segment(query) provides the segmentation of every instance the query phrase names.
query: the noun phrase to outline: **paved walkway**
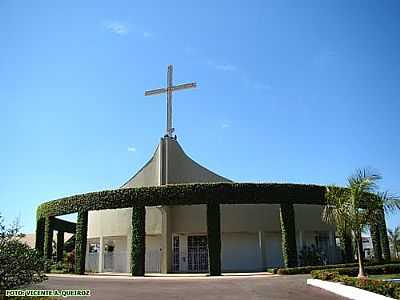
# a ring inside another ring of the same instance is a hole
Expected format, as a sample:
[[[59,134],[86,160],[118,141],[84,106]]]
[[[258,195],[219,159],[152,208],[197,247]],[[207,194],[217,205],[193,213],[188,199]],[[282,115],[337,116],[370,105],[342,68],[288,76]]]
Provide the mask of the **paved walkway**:
[[[343,299],[318,288],[312,287],[306,285],[306,280],[309,276],[305,275],[279,276],[266,274],[257,276],[245,276],[195,277],[176,277],[170,276],[162,277],[147,277],[141,278],[110,276],[51,276],[48,281],[36,285],[32,288],[41,289],[90,289],[92,294],[91,299],[108,300],[113,299],[117,300],[122,299],[189,299],[193,300],[202,299],[256,300],[263,299],[279,300],[281,299],[312,300],[324,300]]]

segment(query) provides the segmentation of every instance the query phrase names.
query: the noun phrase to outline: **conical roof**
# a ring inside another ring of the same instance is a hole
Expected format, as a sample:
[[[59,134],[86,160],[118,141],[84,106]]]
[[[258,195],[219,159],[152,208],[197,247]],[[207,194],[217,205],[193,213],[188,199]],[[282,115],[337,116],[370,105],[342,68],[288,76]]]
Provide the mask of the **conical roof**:
[[[232,182],[232,181],[213,172],[202,166],[187,156],[177,141],[178,140],[168,137],[163,137],[160,141],[152,157],[139,171],[124,184],[121,188],[127,188],[149,186],[155,186],[167,184],[194,183],[227,182]]]

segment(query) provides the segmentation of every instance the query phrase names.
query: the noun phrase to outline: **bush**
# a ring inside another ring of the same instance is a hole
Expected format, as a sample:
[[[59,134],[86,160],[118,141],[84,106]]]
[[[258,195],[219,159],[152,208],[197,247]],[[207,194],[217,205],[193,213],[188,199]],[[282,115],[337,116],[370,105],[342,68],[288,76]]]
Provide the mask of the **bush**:
[[[17,226],[10,228],[6,228],[3,224],[3,220],[0,214],[0,294],[3,294],[5,290],[19,287],[30,283],[43,281],[47,277],[44,275],[45,261],[36,250],[32,249],[20,240],[19,228]]]
[[[301,250],[299,254],[299,259],[301,267],[302,266],[314,266],[323,265],[324,257],[323,257],[321,249],[316,247],[315,245],[311,245],[311,247],[307,246],[304,246]]]
[[[308,266],[292,268],[280,268],[277,270],[277,274],[282,275],[307,274],[314,270],[327,270],[334,271],[339,270],[340,274],[345,274],[354,276],[358,276],[358,263],[350,263],[348,264],[325,265],[315,266]],[[381,274],[400,273],[400,263],[396,262],[389,264],[384,265],[374,262],[370,262],[366,264],[365,269],[367,273],[372,274]]]
[[[366,279],[362,279],[345,275],[341,275],[338,271],[324,270],[315,270],[311,272],[312,277],[316,279],[325,280],[344,283],[346,285],[352,286],[363,289],[368,291],[397,299],[400,299],[400,283],[389,282],[378,280]]]

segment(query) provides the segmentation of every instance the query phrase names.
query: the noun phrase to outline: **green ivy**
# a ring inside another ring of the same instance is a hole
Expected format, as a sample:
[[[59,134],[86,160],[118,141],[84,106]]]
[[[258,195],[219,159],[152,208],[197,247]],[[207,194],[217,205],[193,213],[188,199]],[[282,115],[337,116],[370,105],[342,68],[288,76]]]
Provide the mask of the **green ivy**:
[[[210,273],[211,276],[216,276],[221,275],[221,236],[220,213],[220,205],[217,203],[209,203],[207,206],[207,221],[208,243]]]
[[[44,241],[44,254],[47,259],[49,259],[52,257],[53,245],[52,246],[53,238],[53,221],[54,217],[47,217],[45,218]]]
[[[381,209],[379,215],[379,225],[378,225],[381,243],[383,258],[386,261],[390,261],[391,259],[389,241],[387,233],[386,221],[385,220],[384,211],[385,210]]]
[[[337,231],[337,235],[339,238],[340,242],[340,246],[342,254],[343,261],[346,263],[350,263],[354,261],[352,237],[352,233],[351,232],[346,226],[346,224],[345,224],[341,226],[338,225],[336,229]]]
[[[132,239],[131,262],[131,272],[133,276],[144,276],[145,272],[145,206],[134,206],[132,209]]]
[[[289,203],[285,203],[280,205],[280,217],[281,221],[282,241],[282,250],[284,265],[287,268],[292,267],[296,267],[298,263],[297,260],[296,232],[295,229],[295,216],[294,211],[293,204]]]
[[[134,188],[110,190],[76,195],[60,199],[47,202],[40,205],[37,210],[37,218],[75,213],[79,210],[96,210],[126,208],[143,205],[149,206],[164,205],[187,205],[206,204],[209,202],[214,202],[222,204],[279,204],[283,203],[302,204],[317,204],[321,205],[325,204],[325,197],[326,187],[315,185],[293,184],[263,183],[207,183],[205,184],[185,184]]]
[[[381,240],[379,226],[378,224],[371,224],[370,227],[371,238],[373,246],[373,252],[374,260],[377,262],[382,262],[382,253]]]
[[[88,216],[88,211],[78,211],[78,214],[76,226],[76,230],[75,251],[75,274],[84,274],[85,270],[86,247],[87,241]]]
[[[44,239],[45,223],[45,219],[43,218],[37,219],[36,232],[35,248],[41,256],[43,256],[44,244]]]

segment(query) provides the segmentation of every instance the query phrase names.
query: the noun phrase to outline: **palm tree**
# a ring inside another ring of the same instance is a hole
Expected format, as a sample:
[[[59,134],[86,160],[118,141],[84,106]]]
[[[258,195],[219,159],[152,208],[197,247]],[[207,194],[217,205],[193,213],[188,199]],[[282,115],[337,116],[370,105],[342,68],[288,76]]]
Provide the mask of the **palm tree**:
[[[389,241],[392,247],[393,251],[393,255],[397,258],[399,258],[399,254],[400,238],[400,227],[398,226],[393,230],[388,229],[388,233]]]
[[[334,223],[339,228],[348,228],[355,238],[359,269],[358,277],[365,277],[363,250],[361,234],[367,225],[378,224],[381,215],[382,207],[387,211],[391,211],[400,207],[400,201],[394,197],[390,197],[387,193],[377,193],[377,181],[381,179],[380,175],[372,173],[365,169],[357,170],[357,171],[348,178],[346,188],[340,188],[336,186],[329,186],[326,195],[327,204],[324,207],[322,217],[325,222]]]

